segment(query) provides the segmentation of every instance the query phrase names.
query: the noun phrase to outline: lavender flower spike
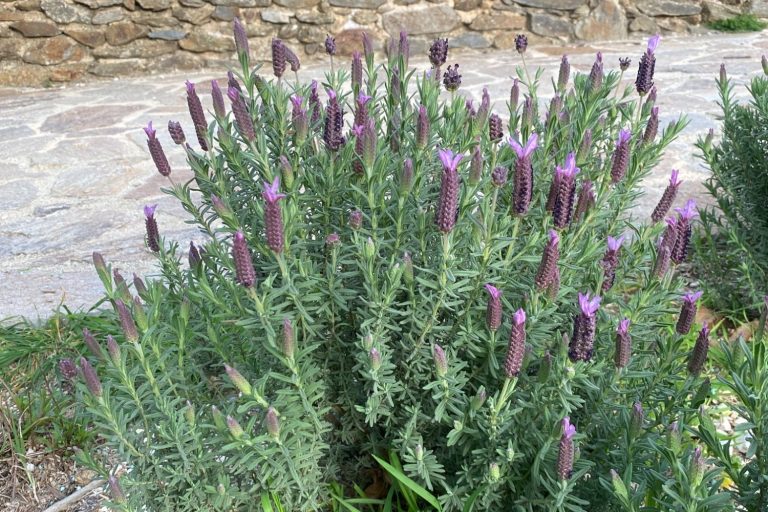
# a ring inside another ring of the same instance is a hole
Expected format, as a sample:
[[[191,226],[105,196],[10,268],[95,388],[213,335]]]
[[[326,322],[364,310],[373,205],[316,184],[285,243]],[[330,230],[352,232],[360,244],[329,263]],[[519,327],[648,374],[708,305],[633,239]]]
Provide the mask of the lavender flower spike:
[[[234,34],[234,38],[237,52],[239,57],[250,58],[248,37],[246,31],[239,18],[235,17],[233,21]]]
[[[570,341],[569,350],[569,358],[573,361],[589,361],[592,357],[596,324],[596,313],[600,304],[601,298],[597,296],[590,298],[589,293],[585,294],[578,293],[580,312],[574,317],[574,323],[573,334]]]
[[[139,337],[138,331],[132,315],[125,303],[121,299],[116,299],[115,304],[122,329],[127,340],[131,342],[135,342],[138,341]]]
[[[253,287],[256,281],[256,276],[247,243],[243,231],[237,231],[234,236],[233,241],[233,256],[235,267],[237,282],[247,288]]]
[[[102,394],[102,386],[97,374],[86,358],[82,357],[80,359],[80,366],[87,389],[95,397],[100,397]]]
[[[528,45],[528,41],[527,37],[523,34],[518,34],[515,38],[515,47],[517,52],[522,55],[526,52]]]
[[[355,51],[352,55],[351,74],[351,83],[353,91],[358,92],[362,87],[362,57],[359,51]]]
[[[171,171],[170,165],[159,141],[156,136],[156,130],[153,128],[151,120],[144,129],[144,130],[148,138],[147,141],[148,149],[158,171],[161,175],[166,177],[170,175]]]
[[[457,169],[459,163],[463,157],[462,153],[454,155],[452,151],[448,149],[438,150],[438,155],[443,165],[443,173],[441,179],[441,189],[436,214],[436,223],[439,230],[443,233],[449,233],[455,225],[457,219],[459,188],[459,176]]]
[[[429,60],[433,67],[437,70],[443,65],[444,65],[447,59],[448,49],[448,38],[442,39],[439,38],[434,40],[429,49]]]
[[[704,323],[695,344],[690,356],[687,368],[691,375],[698,376],[702,370],[707,357],[709,346],[709,341],[708,339],[710,331],[706,323]]]
[[[635,84],[638,93],[642,96],[648,93],[653,87],[653,78],[655,67],[655,57],[654,53],[660,40],[659,34],[649,38],[647,50],[641,57]]]
[[[230,86],[228,90],[227,94],[232,104],[232,109],[237,127],[241,134],[246,140],[251,141],[255,140],[255,130],[253,121],[245,103],[242,93],[235,88]]]
[[[525,344],[526,336],[525,327],[526,315],[524,309],[518,309],[513,315],[511,331],[509,337],[507,353],[505,358],[504,369],[506,378],[510,379],[518,376],[522,367],[522,363],[525,352]]]
[[[206,138],[208,126],[202,105],[195,89],[195,84],[187,80],[186,84],[188,109],[192,120],[200,147],[205,151],[209,150]]]
[[[273,73],[279,80],[285,72],[286,66],[286,58],[285,47],[281,39],[277,38],[273,38],[271,42],[272,60]]]
[[[448,65],[447,71],[443,75],[443,84],[446,90],[452,92],[456,91],[461,84],[462,75],[458,73],[459,64],[455,64],[452,66]]]
[[[185,135],[181,126],[179,122],[169,121],[168,126],[168,130],[171,137],[174,142],[178,145],[183,145],[186,141]]]
[[[698,215],[694,199],[689,199],[686,203],[683,208],[677,208],[674,210],[678,213],[676,233],[676,237],[674,245],[671,249],[671,260],[678,264],[683,262],[687,257],[692,231],[691,220]]]
[[[416,146],[420,148],[425,148],[429,140],[430,122],[427,110],[424,105],[419,105],[416,127]]]
[[[447,375],[448,366],[447,357],[443,348],[438,344],[433,344],[433,356],[435,365],[436,373],[438,377],[443,378]]]
[[[658,131],[659,121],[659,106],[654,106],[651,110],[651,114],[648,120],[642,139],[643,144],[648,144],[654,141]]]
[[[652,214],[651,218],[654,223],[661,221],[667,214],[677,194],[678,187],[683,182],[678,179],[679,174],[678,170],[673,169],[671,175],[669,184],[664,191],[662,196]]]
[[[559,258],[559,234],[554,230],[550,230],[548,242],[545,246],[537,273],[535,279],[535,284],[539,290],[544,290],[551,285],[555,278],[555,274]]]
[[[630,150],[629,143],[630,145],[631,133],[629,129],[622,129],[619,134],[612,160],[611,175],[611,180],[613,184],[620,182],[624,176],[627,170],[629,162]]]
[[[700,291],[693,293],[686,293],[683,297],[683,302],[676,326],[676,332],[682,335],[684,335],[688,333],[694,321],[697,311],[697,306],[696,302],[704,293]]]
[[[576,166],[576,162],[574,153],[570,153],[566,158],[565,167],[556,166],[555,179],[557,185],[557,189],[552,210],[555,228],[564,229],[569,225],[572,219],[576,188],[575,177],[581,170]]]
[[[560,480],[567,480],[571,477],[573,468],[574,456],[573,438],[576,433],[576,428],[570,423],[570,419],[567,415],[562,421],[562,433],[559,445],[559,449],[557,463],[557,473]]]
[[[631,338],[628,330],[631,321],[627,318],[620,321],[616,332],[616,340],[614,361],[617,368],[623,368],[628,365],[631,355]]]
[[[160,239],[158,226],[154,214],[157,205],[151,205],[153,206],[146,205],[143,210],[146,218],[145,223],[147,238],[147,245],[152,252],[160,252]]]
[[[278,201],[287,195],[279,193],[279,177],[276,176],[272,184],[264,182],[264,191],[262,195],[265,200],[265,207],[264,211],[266,232],[267,244],[275,253],[282,253],[284,246],[284,240],[282,216]]]
[[[622,235],[617,240],[609,236],[607,239],[607,244],[608,248],[601,262],[601,266],[603,267],[603,276],[602,291],[607,292],[613,285],[615,278],[615,273],[618,262],[618,252],[626,236]]]
[[[533,132],[523,147],[511,137],[507,140],[515,152],[517,157],[515,164],[513,207],[515,214],[522,215],[527,212],[531,202],[533,185],[533,173],[531,161],[531,156],[538,144],[538,135]]]
[[[491,113],[489,120],[489,139],[493,142],[498,142],[502,140],[503,136],[503,127],[501,118],[495,113]]]
[[[327,35],[324,45],[326,53],[331,57],[336,55],[337,49],[335,38],[330,35]]]
[[[557,90],[562,92],[566,87],[569,81],[570,73],[570,64],[567,55],[563,55],[562,57],[558,75]]]
[[[343,122],[343,112],[337,98],[336,92],[332,89],[328,89],[327,93],[329,97],[328,104],[326,110],[326,114],[323,138],[326,145],[331,151],[336,151],[344,144],[345,140],[342,134]]]
[[[485,285],[485,287],[489,294],[486,313],[486,322],[487,326],[490,331],[495,331],[500,328],[502,321],[502,306],[501,299],[502,291],[489,283]]]

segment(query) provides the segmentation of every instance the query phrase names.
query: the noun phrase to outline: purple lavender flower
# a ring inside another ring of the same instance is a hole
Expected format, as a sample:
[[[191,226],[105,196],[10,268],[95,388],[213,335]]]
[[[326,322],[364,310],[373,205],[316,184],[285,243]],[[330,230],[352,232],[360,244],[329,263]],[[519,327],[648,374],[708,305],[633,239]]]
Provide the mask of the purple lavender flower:
[[[646,99],[644,106],[645,109],[650,108],[655,105],[657,98],[657,89],[654,85],[654,87],[652,87]]]
[[[490,331],[494,332],[500,328],[502,321],[502,306],[501,299],[502,291],[489,283],[484,286],[489,293],[489,297],[486,310],[486,325]]]
[[[269,436],[276,440],[280,439],[279,438],[280,432],[280,426],[278,414],[274,407],[270,406],[267,411],[265,419],[266,430],[267,430]]]
[[[496,113],[492,113],[489,118],[489,139],[493,142],[498,142],[502,140],[504,134],[503,130],[502,121],[500,117]]]
[[[698,215],[694,199],[689,199],[682,208],[674,208],[678,213],[675,244],[672,248],[671,253],[671,260],[677,264],[682,263],[687,257],[692,231],[691,220]]]
[[[293,358],[295,347],[295,335],[293,326],[291,320],[287,318],[283,319],[282,342],[282,351],[284,356],[289,359]]]
[[[174,142],[178,145],[183,145],[186,141],[184,132],[179,122],[169,121],[168,126],[168,130],[171,137]]]
[[[127,502],[127,499],[120,485],[118,478],[114,475],[110,475],[108,479],[108,484],[110,491],[112,501],[118,504],[123,504]]]
[[[362,39],[363,51],[366,61],[372,61],[374,55],[373,44],[370,36],[367,32],[363,32],[361,37]]]
[[[648,120],[643,136],[642,140],[644,144],[648,144],[654,141],[658,131],[659,121],[658,115],[659,111],[659,106],[654,106],[651,110],[651,114]]]
[[[389,90],[393,103],[397,104],[401,103],[402,85],[399,68],[396,67],[391,69],[391,75],[389,87]],[[394,111],[397,112],[399,116],[399,110]],[[394,112],[393,115],[394,118]]]
[[[66,358],[60,360],[58,365],[60,372],[63,378],[67,380],[72,380],[77,377],[78,371],[76,366],[71,359]]]
[[[442,39],[435,39],[429,49],[429,60],[433,67],[437,70],[444,65],[447,59],[448,49],[448,38]]]
[[[194,269],[198,267],[202,263],[202,259],[200,249],[195,245],[193,241],[190,241],[188,253],[188,261],[190,269]]]
[[[410,52],[409,42],[408,37],[406,31],[401,31],[399,35],[398,52],[399,57],[401,57],[406,68],[408,67]]]
[[[513,84],[510,89],[510,105],[509,107],[511,112],[516,112],[519,102],[520,89],[519,84],[519,79],[513,79]]]
[[[362,86],[362,59],[361,55],[359,51],[354,51],[352,55],[351,74],[351,79],[352,89],[356,92],[360,90]]]
[[[354,173],[361,176],[364,174],[365,169],[362,161],[362,157],[364,150],[364,133],[365,127],[361,125],[357,125],[352,128],[352,133],[355,137],[355,158],[352,163],[352,168]]]
[[[267,244],[271,250],[278,254],[282,252],[284,248],[284,240],[282,216],[278,201],[287,195],[279,193],[279,177],[276,177],[271,184],[264,182],[264,191],[262,195],[265,201],[264,213]]]
[[[326,110],[325,126],[323,138],[327,147],[332,151],[336,151],[344,144],[344,138],[342,134],[343,122],[343,112],[338,101],[336,92],[329,88],[328,93],[329,98]]]
[[[532,129],[534,121],[535,113],[535,105],[533,99],[530,95],[526,95],[524,101],[521,117],[521,127],[527,129]]]
[[[682,181],[678,179],[679,174],[678,170],[672,169],[669,185],[665,189],[661,198],[653,211],[651,218],[654,223],[656,223],[662,220],[668,212],[677,194],[677,191]]]
[[[341,244],[340,236],[336,233],[335,232],[328,235],[327,236],[325,240],[325,243],[327,247],[332,247]]]
[[[614,359],[616,368],[624,368],[628,365],[631,355],[631,337],[628,330],[631,321],[627,318],[623,318],[619,323],[616,333],[615,355]]]
[[[512,323],[504,365],[504,370],[506,378],[511,379],[517,377],[520,372],[525,351],[526,332],[525,327],[526,315],[524,309],[518,309],[513,315]]]
[[[147,245],[152,252],[160,252],[160,239],[158,226],[154,214],[157,205],[148,206],[148,205],[144,207],[146,234]]]
[[[659,251],[663,248],[667,248],[671,256],[672,251],[676,243],[678,234],[677,225],[677,220],[673,217],[668,217],[664,220],[667,226],[663,234],[659,243]]]
[[[429,140],[430,122],[427,110],[424,105],[419,105],[416,127],[416,146],[419,148],[425,148]]]
[[[336,55],[337,49],[335,38],[328,34],[325,40],[325,50],[327,54],[332,57]]]
[[[519,215],[524,215],[528,210],[532,198],[533,180],[533,173],[531,159],[532,153],[537,148],[538,135],[533,132],[523,147],[511,137],[508,140],[509,144],[513,149],[517,157],[515,164],[513,208],[514,212]]]
[[[564,229],[569,225],[572,219],[576,188],[575,181],[575,176],[581,171],[576,165],[575,155],[570,152],[566,159],[565,167],[556,166],[556,179],[558,186],[558,190],[556,194],[552,211],[555,228]]]
[[[208,126],[202,105],[195,89],[195,84],[187,80],[186,84],[188,109],[194,126],[200,147],[205,151],[209,149],[206,139]]]
[[[285,72],[287,60],[286,57],[285,46],[280,38],[273,38],[271,42],[272,61],[273,73],[279,80]]]
[[[286,46],[284,46],[285,54],[285,58],[288,64],[290,64],[291,71],[295,73],[300,69],[300,61],[297,55],[291,50]]]
[[[620,69],[622,72],[627,70],[631,64],[631,60],[628,56],[623,58],[619,58]]]
[[[550,230],[547,244],[545,245],[540,263],[535,279],[535,284],[539,290],[543,290],[550,286],[554,280],[559,258],[559,234],[554,230]]]
[[[242,88],[234,74],[231,70],[227,72],[227,83],[228,87],[232,87],[236,89],[240,92],[242,93]],[[218,88],[218,83],[217,86]]]
[[[241,134],[246,140],[251,141],[255,140],[255,130],[252,118],[244,100],[243,94],[232,87],[228,87],[228,96],[232,104],[232,111],[234,115],[236,124]]]
[[[489,92],[488,92],[487,88],[483,88],[480,105],[475,116],[477,125],[482,127],[484,126],[490,114],[490,108],[491,104]]]
[[[247,242],[243,232],[239,230],[235,233],[233,240],[233,257],[235,265],[236,277],[238,283],[247,288],[253,287],[256,282],[256,276]]]
[[[362,91],[360,91],[355,101],[355,112],[354,117],[353,126],[359,125],[361,126],[365,125],[369,117],[368,106],[367,106],[370,101],[372,97],[367,95]]]
[[[95,397],[101,397],[102,393],[102,386],[97,374],[93,367],[90,364],[86,358],[82,357],[80,359],[80,368],[88,391]]]
[[[577,161],[584,161],[590,153],[592,148],[592,143],[593,135],[591,129],[586,129],[583,135],[577,154]]]
[[[470,166],[470,171],[469,180],[468,180],[471,185],[475,185],[481,181],[483,173],[484,161],[480,145],[476,145],[473,150]]]
[[[669,247],[661,245],[657,252],[656,258],[652,272],[653,276],[660,280],[667,272],[671,259],[671,251]]]
[[[127,340],[133,342],[137,341],[140,338],[133,318],[126,304],[121,299],[116,299],[115,304],[122,330]]]
[[[250,58],[248,37],[246,31],[239,18],[235,17],[233,21],[234,34],[234,38],[237,52],[239,57],[243,57]]]
[[[590,72],[589,77],[590,89],[593,91],[597,90],[601,88],[604,76],[602,54],[601,52],[598,52]]]
[[[564,481],[569,479],[572,475],[574,459],[574,453],[573,438],[576,433],[576,428],[570,423],[570,419],[567,415],[562,421],[562,432],[559,447],[557,463],[557,474],[559,479]]]
[[[460,75],[458,71],[459,66],[460,65],[456,64],[452,66],[449,65],[446,72],[443,75],[443,84],[446,90],[452,92],[456,91],[461,84],[462,75]]]
[[[147,295],[147,290],[146,286],[142,280],[138,275],[134,273],[133,278],[134,287],[137,293],[141,296]]]
[[[701,329],[690,356],[687,368],[691,375],[698,376],[701,372],[706,361],[709,347],[709,329],[706,323],[704,323]]]
[[[562,108],[562,101],[561,97],[556,93],[551,100],[549,106],[549,110],[547,114],[547,122],[552,123],[559,119],[559,114]]]
[[[499,188],[503,187],[507,183],[508,172],[509,172],[507,168],[502,166],[498,166],[491,172],[491,180],[494,187]]]
[[[627,170],[629,162],[631,131],[623,128],[620,132],[612,158],[611,176],[611,180],[613,184],[620,182],[623,178]]]
[[[362,212],[359,210],[355,210],[350,213],[349,218],[349,225],[351,229],[355,231],[359,230],[362,226],[363,216]]]
[[[595,196],[593,184],[590,180],[584,180],[581,187],[575,209],[574,217],[577,221],[582,219],[585,214],[595,205]]]
[[[563,55],[562,57],[558,75],[557,88],[558,91],[562,91],[566,88],[569,81],[570,75],[570,64],[567,55]]]
[[[596,313],[600,305],[601,297],[595,296],[591,298],[589,293],[584,294],[578,293],[580,312],[574,317],[574,323],[573,334],[570,341],[569,350],[569,358],[573,361],[588,361],[592,358],[596,325]]]
[[[654,53],[660,39],[659,34],[649,38],[647,50],[641,57],[635,84],[638,93],[642,96],[648,93],[653,86],[653,78],[655,67],[655,57]]]
[[[612,287],[615,280],[615,274],[618,263],[618,253],[625,238],[623,235],[616,239],[609,236],[607,239],[607,244],[608,248],[601,262],[601,266],[603,267],[603,276],[602,291],[607,292]]]
[[[683,302],[676,326],[676,332],[682,335],[686,335],[690,330],[695,318],[697,311],[697,301],[704,293],[700,291],[693,293],[686,293],[683,297]]]
[[[455,154],[449,149],[438,150],[438,154],[443,166],[440,195],[436,213],[436,221],[439,231],[448,234],[453,228],[457,220],[459,189],[459,176],[457,169],[459,163],[464,156],[461,154]]]
[[[151,120],[144,129],[144,130],[148,138],[147,141],[148,149],[158,171],[161,175],[166,177],[170,175],[171,169],[163,149],[159,141],[156,136],[156,130],[153,128]]]
[[[409,193],[413,186],[414,179],[414,175],[413,162],[411,158],[407,158],[404,163],[400,178],[400,182],[399,191],[400,195],[405,196]]]
[[[107,335],[107,350],[109,355],[112,362],[115,366],[119,366],[122,361],[121,354],[121,350],[117,342],[112,335]]]
[[[308,133],[308,123],[307,112],[303,107],[303,98],[300,96],[295,94],[290,97],[290,99],[292,106],[292,124],[296,142],[300,143],[305,140]]]
[[[515,39],[515,47],[517,52],[522,55],[526,52],[528,45],[528,41],[527,37],[523,34],[518,34]]]
[[[443,348],[438,344],[433,344],[433,355],[436,373],[439,378],[443,378],[447,375],[448,367],[447,357]]]

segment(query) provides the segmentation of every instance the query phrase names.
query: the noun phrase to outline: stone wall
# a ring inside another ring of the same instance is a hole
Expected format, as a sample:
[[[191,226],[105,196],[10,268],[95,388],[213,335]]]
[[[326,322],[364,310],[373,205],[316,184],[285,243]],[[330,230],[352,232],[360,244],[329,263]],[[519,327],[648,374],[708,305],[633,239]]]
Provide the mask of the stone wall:
[[[232,18],[239,16],[247,27],[254,57],[267,57],[270,38],[279,37],[305,57],[321,52],[326,33],[334,34],[342,56],[360,45],[360,32],[368,31],[380,49],[386,39],[404,29],[412,38],[412,52],[424,52],[429,41],[438,35],[449,37],[451,48],[512,48],[517,32],[526,32],[531,39],[588,40],[620,39],[639,34],[695,31],[703,22],[745,12],[768,18],[768,0],[0,0],[0,85],[39,85],[83,79],[89,76],[112,77],[144,72],[193,69],[209,66],[225,67],[233,62],[234,44],[231,34]]]

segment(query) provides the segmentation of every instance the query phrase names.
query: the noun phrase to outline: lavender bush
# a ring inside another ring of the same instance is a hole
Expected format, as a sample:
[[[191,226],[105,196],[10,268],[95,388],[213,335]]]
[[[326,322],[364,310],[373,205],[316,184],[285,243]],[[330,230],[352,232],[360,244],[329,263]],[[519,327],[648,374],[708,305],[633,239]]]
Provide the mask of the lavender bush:
[[[408,36],[391,41],[388,60],[377,65],[368,39],[352,57],[350,74],[337,68],[321,83],[293,83],[284,72],[295,56],[279,39],[272,46],[274,80],[252,71],[242,34],[236,38],[241,70],[228,78],[229,113],[218,84],[213,85],[212,111],[203,112],[194,84],[186,85],[198,142],[186,140],[174,122],[170,134],[186,153],[195,178],[176,183],[154,131],[147,127],[149,150],[175,196],[209,240],[186,251],[162,238],[162,209],[147,209],[147,247],[158,255],[162,277],[146,284],[137,277],[135,297],[115,280],[101,258],[96,265],[124,326],[105,357],[97,344],[91,364],[83,360],[84,394],[103,431],[131,469],[121,479],[118,508],[159,510],[314,510],[353,506],[349,495],[378,481],[379,462],[392,474],[390,485],[368,487],[369,504],[414,510],[419,506],[448,510],[720,510],[729,499],[688,433],[709,388],[705,376],[707,333],[694,322],[695,298],[683,294],[673,268],[686,255],[690,207],[676,215],[662,203],[654,214],[670,221],[633,224],[626,215],[641,193],[638,186],[685,123],[677,120],[657,133],[653,66],[658,38],[653,38],[642,60],[636,88],[598,54],[590,74],[575,73],[564,56],[551,101],[540,97],[540,73],[521,65],[508,97],[493,103],[486,91],[477,107],[461,96],[461,76],[443,38],[430,49],[431,70],[409,68]],[[523,56],[528,42],[521,36],[516,47]]]

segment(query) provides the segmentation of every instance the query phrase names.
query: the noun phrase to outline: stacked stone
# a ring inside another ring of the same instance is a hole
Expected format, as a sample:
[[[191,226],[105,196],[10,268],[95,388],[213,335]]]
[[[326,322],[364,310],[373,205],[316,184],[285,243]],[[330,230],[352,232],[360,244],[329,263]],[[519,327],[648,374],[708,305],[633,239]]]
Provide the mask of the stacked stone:
[[[662,31],[687,32],[702,23],[746,12],[768,19],[768,0],[754,0],[735,4],[730,0],[454,0],[452,4],[431,0],[0,0],[0,85],[36,85],[80,79],[88,75],[112,77],[141,72],[194,69],[231,63],[235,48],[231,33],[232,20],[237,16],[244,20],[255,59],[267,59],[270,39],[279,38],[302,57],[321,53],[326,34],[334,34],[340,56],[347,56],[360,47],[362,31],[368,32],[377,50],[385,48],[385,41],[405,30],[410,36],[412,54],[425,54],[429,42],[436,37],[449,37],[450,48],[513,48],[515,35],[520,31],[540,40],[606,40],[627,38],[631,32],[650,34]]]

